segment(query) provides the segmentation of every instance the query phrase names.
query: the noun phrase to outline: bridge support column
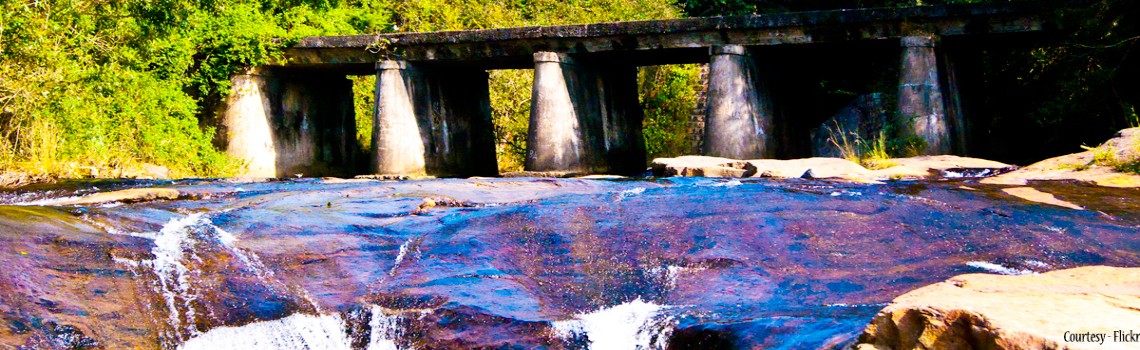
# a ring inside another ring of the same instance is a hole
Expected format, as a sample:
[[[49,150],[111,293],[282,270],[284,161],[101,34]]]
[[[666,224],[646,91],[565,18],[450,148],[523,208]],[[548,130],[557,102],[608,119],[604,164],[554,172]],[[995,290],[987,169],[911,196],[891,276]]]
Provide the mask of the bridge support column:
[[[355,139],[355,119],[352,98],[352,82],[342,76],[329,76],[282,70],[258,69],[232,77],[231,94],[226,101],[218,131],[218,139],[224,144],[229,155],[246,163],[245,177],[287,177],[299,174],[307,176],[350,176],[358,173],[356,158],[361,154]]]
[[[898,97],[899,124],[911,126],[907,129],[926,143],[921,153],[928,155],[949,154],[954,152],[954,138],[951,131],[955,124],[962,124],[962,120],[951,120],[951,118],[962,119],[961,113],[947,113],[947,107],[939,73],[939,63],[936,47],[939,38],[931,36],[911,36],[902,38],[903,52]],[[956,92],[951,91],[951,96],[956,96]]]
[[[487,72],[481,70],[458,67],[432,66],[414,66],[402,61],[384,61],[377,64],[376,102],[373,129],[373,172],[377,174],[450,176],[497,176],[493,128],[491,117]]]
[[[615,66],[576,61],[566,55],[550,52],[539,52],[534,55],[535,66],[525,168],[530,171],[581,173],[611,173],[626,174],[643,172],[646,168],[644,141],[641,132],[642,115],[637,94],[637,70],[632,66]]]
[[[760,76],[755,62],[745,47],[738,45],[714,46],[711,50],[706,106],[705,141],[703,151],[703,155],[740,159],[770,158],[774,156],[776,136],[772,135],[774,113],[766,85]]]

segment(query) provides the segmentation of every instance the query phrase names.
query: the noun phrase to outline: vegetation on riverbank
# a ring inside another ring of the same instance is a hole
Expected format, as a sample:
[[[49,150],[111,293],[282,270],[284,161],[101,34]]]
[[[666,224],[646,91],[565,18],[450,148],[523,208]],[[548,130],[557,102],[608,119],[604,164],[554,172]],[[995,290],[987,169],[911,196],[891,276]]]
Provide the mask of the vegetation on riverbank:
[[[131,0],[112,2],[76,0],[18,0],[0,4],[0,169],[68,177],[85,176],[92,167],[108,173],[149,163],[167,166],[174,176],[224,176],[238,171],[242,165],[226,157],[214,142],[215,111],[230,89],[229,77],[244,68],[270,62],[284,46],[303,36],[485,28],[676,17],[681,13],[671,2],[656,0],[553,1],[547,0],[503,4],[495,1],[416,0],[282,1],[254,0],[166,1]],[[492,74],[492,89],[501,158],[520,165],[529,103],[528,71],[505,71]],[[357,77],[357,115],[363,130],[358,136],[365,143],[370,141],[372,77]]]
[[[68,177],[83,176],[92,168],[121,171],[150,163],[169,167],[172,176],[224,176],[238,171],[243,165],[225,156],[215,141],[215,112],[230,88],[229,77],[244,68],[270,62],[284,46],[303,36],[484,28],[804,10],[965,2],[1005,2],[1001,0],[702,0],[675,2],[668,0],[600,0],[501,2],[486,0],[212,0],[208,1],[148,0],[101,1],[81,0],[17,0],[0,3],[0,169]],[[1121,128],[1140,124],[1134,107],[1140,100],[1140,89],[1133,84],[1140,72],[1131,51],[1136,46],[1138,5],[1126,0],[1072,1],[1059,15],[1063,40],[1001,52],[984,52],[986,119],[972,129],[976,138],[993,140],[970,152],[979,156],[1017,162],[1059,153],[1056,145],[1093,144]],[[695,146],[687,136],[689,117],[699,90],[697,65],[643,68],[640,77],[649,157],[688,154]],[[501,170],[520,170],[524,154],[531,79],[529,71],[493,71],[491,77],[493,113]],[[366,146],[370,141],[372,76],[356,77],[358,139]],[[827,94],[845,94],[848,86],[821,84]]]

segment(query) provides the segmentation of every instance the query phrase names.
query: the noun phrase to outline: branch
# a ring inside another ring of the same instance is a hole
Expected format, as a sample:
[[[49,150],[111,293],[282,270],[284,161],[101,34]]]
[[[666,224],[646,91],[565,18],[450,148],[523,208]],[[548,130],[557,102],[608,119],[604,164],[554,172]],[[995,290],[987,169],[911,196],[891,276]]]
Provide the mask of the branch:
[[[1074,46],[1083,48],[1098,49],[1105,49],[1112,48],[1140,39],[1140,36],[1133,36],[1135,37],[1128,38],[1120,41],[1114,44],[1101,46],[1091,45],[1078,44],[1074,44]]]

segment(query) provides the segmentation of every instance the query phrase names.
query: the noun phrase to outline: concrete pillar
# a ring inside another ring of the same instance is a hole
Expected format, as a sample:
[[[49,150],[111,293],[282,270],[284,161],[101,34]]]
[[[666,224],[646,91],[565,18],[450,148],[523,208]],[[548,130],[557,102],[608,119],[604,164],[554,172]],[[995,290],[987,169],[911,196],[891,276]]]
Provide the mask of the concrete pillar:
[[[270,78],[255,70],[232,77],[232,86],[222,114],[222,126],[219,130],[219,138],[225,146],[227,155],[245,163],[245,170],[241,176],[265,178],[277,177],[276,158],[271,122],[272,118],[268,82]]]
[[[968,141],[970,126],[967,119],[969,101],[962,91],[968,91],[973,80],[980,80],[979,76],[968,74],[960,74],[964,71],[971,73],[980,73],[981,57],[980,51],[973,54],[963,54],[951,55],[944,45],[940,56],[942,64],[943,92],[946,110],[946,116],[953,136],[951,140],[953,154],[964,155],[970,154]],[[961,53],[957,49],[955,53]]]
[[[703,155],[740,159],[770,158],[775,154],[775,138],[772,134],[774,113],[766,85],[758,74],[756,64],[745,47],[737,45],[714,46],[710,52],[709,74],[706,101],[706,123]]]
[[[539,52],[534,55],[535,67],[525,169],[531,171],[579,173],[605,173],[630,174],[643,172],[646,168],[644,141],[641,132],[642,115],[637,93],[637,72],[634,66],[579,62],[566,55],[550,52]]]
[[[414,87],[406,71],[406,63],[395,61],[383,61],[376,64],[376,87],[375,110],[373,122],[372,148],[374,159],[373,172],[377,174],[422,175],[426,174],[424,144],[416,118],[412,99]]]
[[[373,134],[374,174],[453,176],[497,176],[497,168],[487,75],[485,71],[471,68],[440,66],[416,66],[400,61],[385,61],[377,63],[377,84]]]
[[[234,76],[232,91],[226,102],[219,132],[228,154],[246,163],[244,176],[261,177],[322,176],[351,176],[360,172],[357,165],[360,151],[355,139],[355,119],[352,98],[352,82],[342,76],[279,70],[255,70]]]
[[[940,81],[936,48],[937,38],[930,36],[912,36],[901,39],[903,50],[898,99],[899,124],[909,127],[913,134],[925,142],[921,153],[928,155],[948,154],[953,152],[951,128],[951,123],[948,119]]]

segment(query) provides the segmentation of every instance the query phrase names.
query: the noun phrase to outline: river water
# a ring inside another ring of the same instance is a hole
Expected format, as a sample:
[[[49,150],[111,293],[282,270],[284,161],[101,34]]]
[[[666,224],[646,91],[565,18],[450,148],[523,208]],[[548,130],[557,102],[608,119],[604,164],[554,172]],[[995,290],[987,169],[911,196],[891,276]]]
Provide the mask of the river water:
[[[59,348],[306,349],[465,349],[469,348],[628,349],[774,349],[837,348],[850,344],[877,311],[901,293],[966,272],[1024,274],[1087,265],[1140,266],[1140,191],[1101,188],[1075,184],[1036,184],[1036,188],[1086,208],[1079,210],[1024,201],[969,179],[865,185],[809,180],[725,180],[690,178],[611,180],[506,178],[409,181],[330,181],[315,179],[257,183],[217,181],[81,183],[3,193],[0,209],[0,347]],[[171,187],[183,193],[179,200],[91,206],[58,206],[56,198],[102,190],[148,186]]]

